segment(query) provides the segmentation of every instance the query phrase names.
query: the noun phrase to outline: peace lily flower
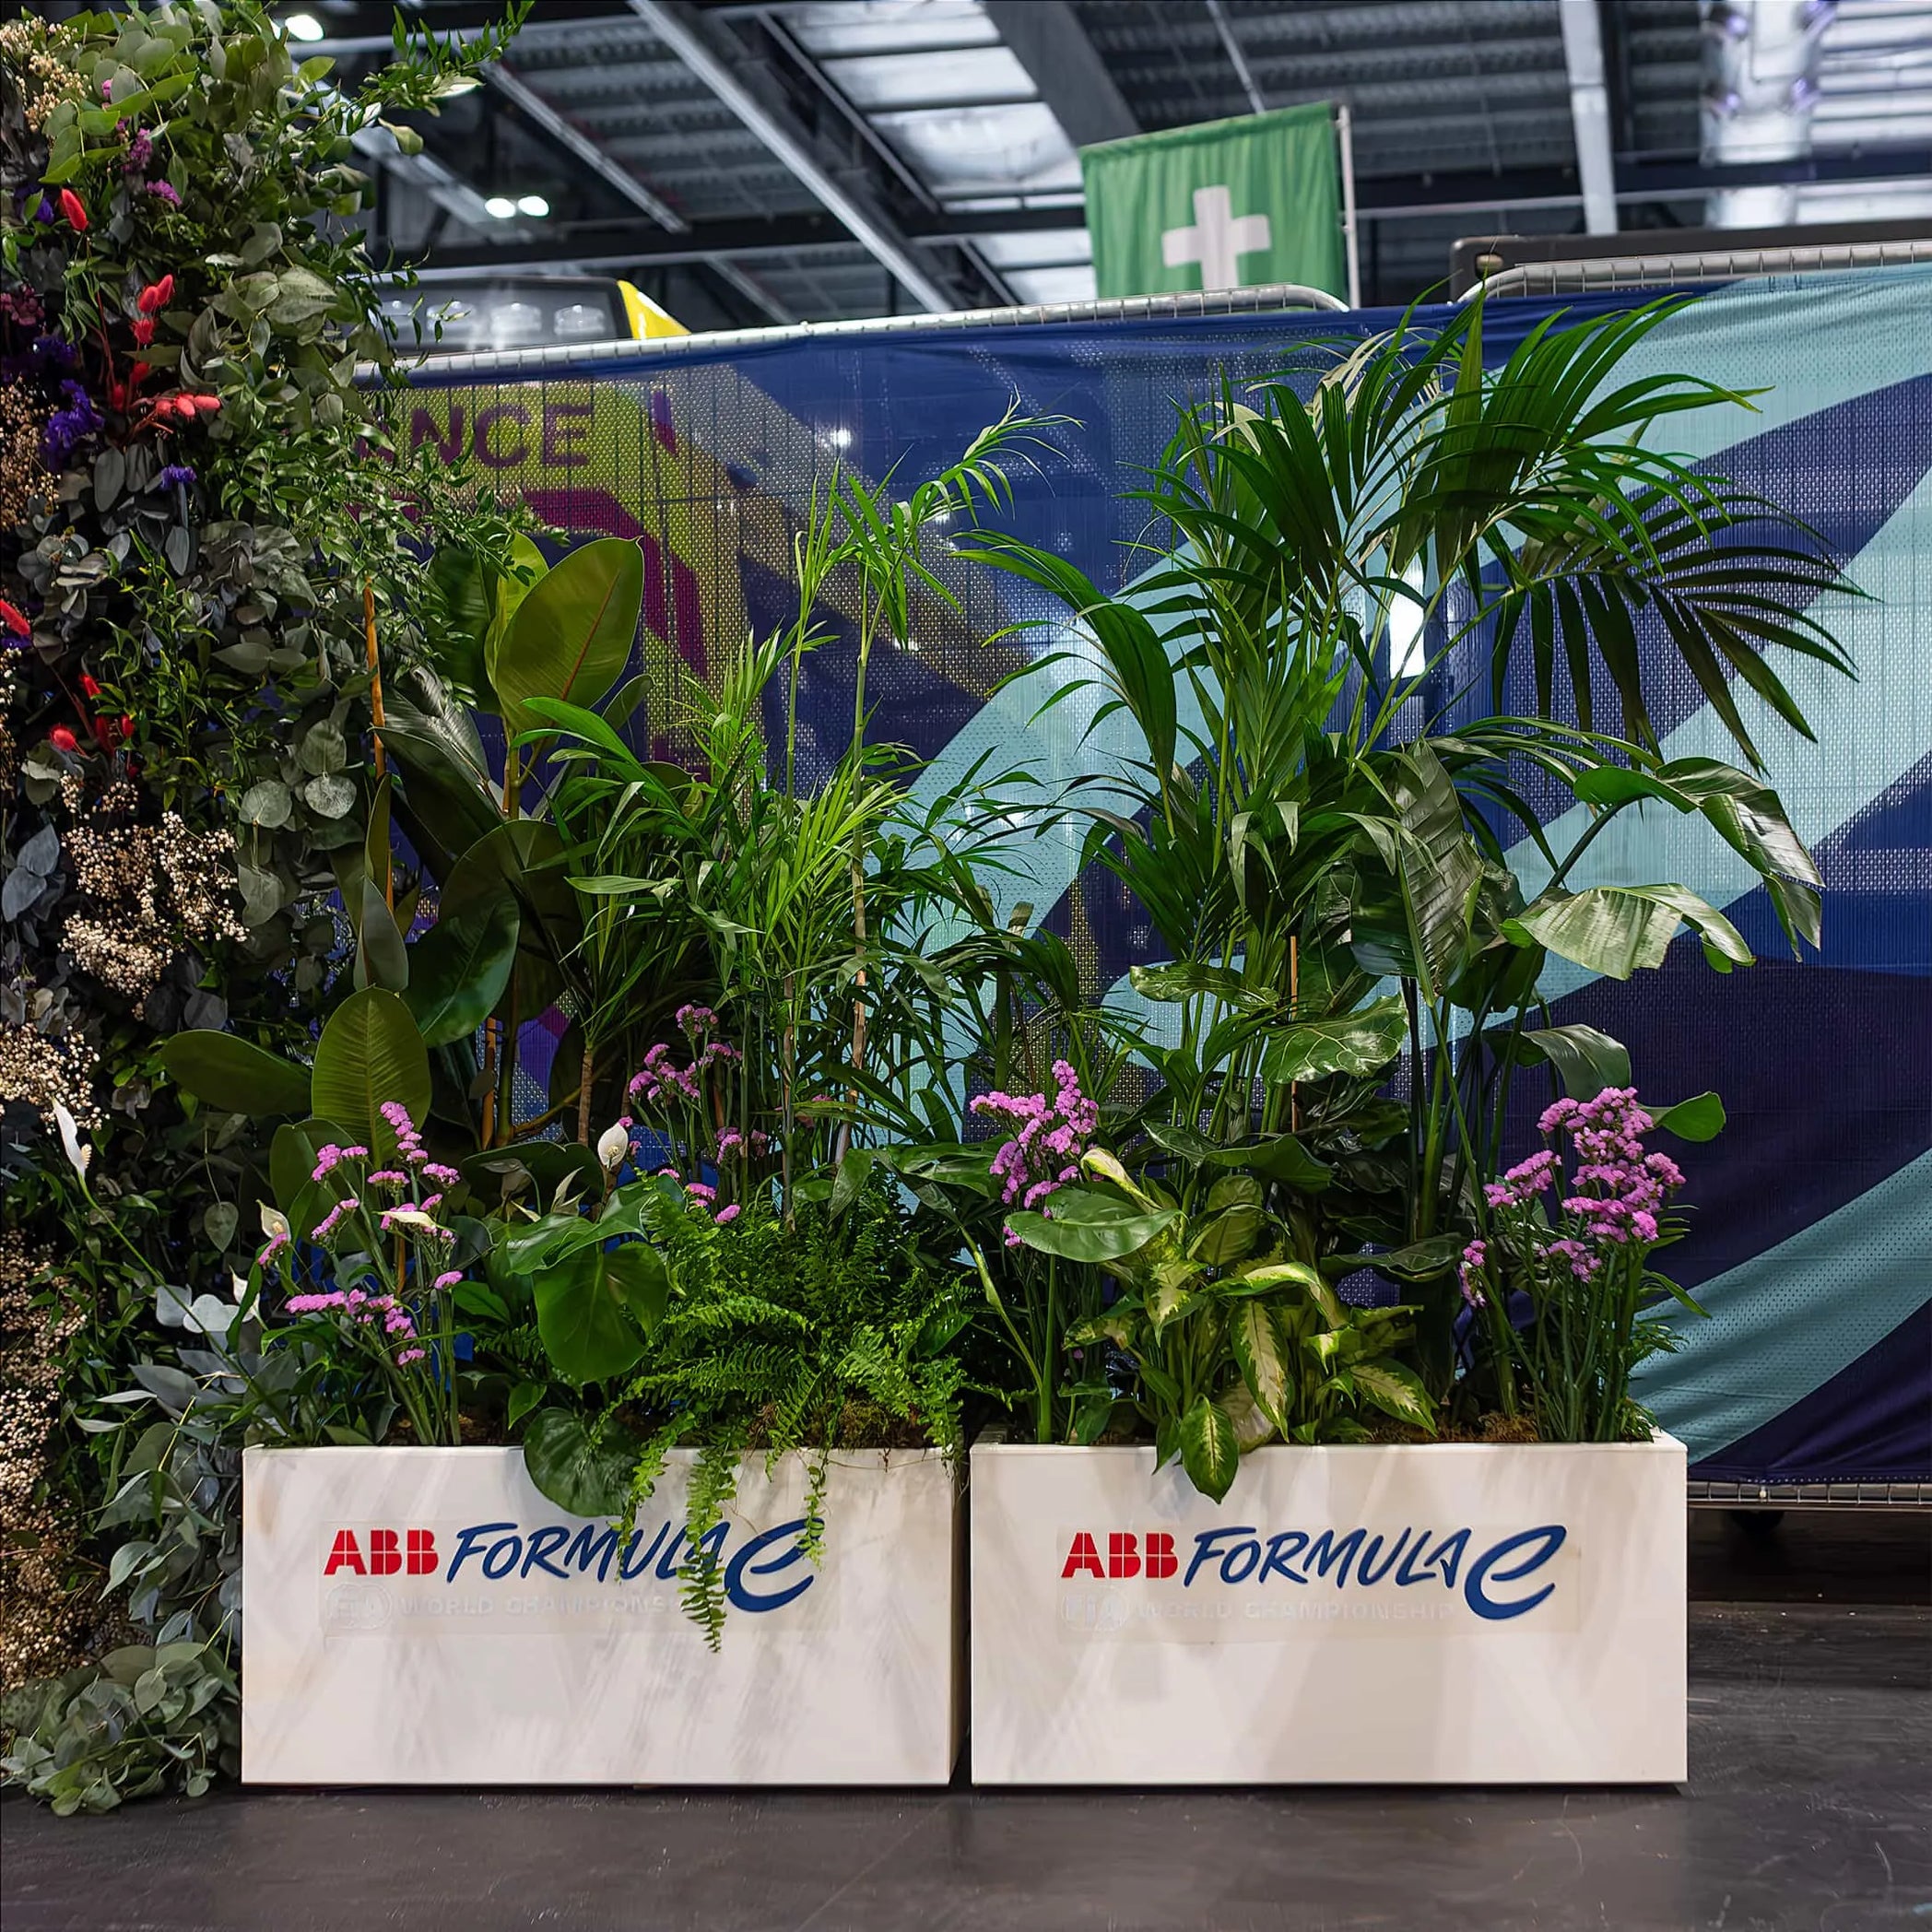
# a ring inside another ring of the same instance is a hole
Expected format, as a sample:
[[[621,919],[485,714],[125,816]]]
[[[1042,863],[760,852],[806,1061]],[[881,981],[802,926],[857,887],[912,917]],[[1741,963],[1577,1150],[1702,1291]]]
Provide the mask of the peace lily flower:
[[[85,1181],[92,1152],[91,1148],[80,1139],[76,1120],[64,1104],[56,1100],[53,1110],[65,1154],[78,1177]]]
[[[444,1232],[431,1216],[416,1208],[405,1207],[386,1211],[382,1217],[383,1227],[386,1231],[398,1226],[440,1235]]]
[[[620,1121],[607,1128],[595,1144],[599,1159],[607,1172],[615,1172],[629,1156],[630,1143],[628,1125]]]

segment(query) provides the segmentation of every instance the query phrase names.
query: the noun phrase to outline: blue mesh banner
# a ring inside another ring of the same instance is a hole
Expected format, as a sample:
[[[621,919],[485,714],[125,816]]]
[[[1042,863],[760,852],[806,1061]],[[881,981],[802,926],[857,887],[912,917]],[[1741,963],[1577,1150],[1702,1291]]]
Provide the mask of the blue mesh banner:
[[[1757,395],[1754,405],[1671,419],[1670,447],[1755,488],[1812,523],[1846,560],[1863,597],[1832,596],[1821,615],[1857,662],[1858,680],[1789,675],[1818,732],[1808,743],[1738,694],[1788,809],[1817,852],[1827,886],[1822,954],[1791,961],[1763,894],[1700,822],[1632,814],[1590,853],[1593,882],[1680,880],[1728,912],[1761,954],[1754,968],[1720,979],[1681,942],[1662,972],[1620,985],[1561,966],[1546,983],[1561,1019],[1587,1019],[1628,1043],[1644,1091],[1667,1098],[1715,1088],[1731,1117],[1718,1142],[1691,1150],[1694,1233],[1670,1258],[1712,1317],[1680,1324],[1680,1351],[1650,1365],[1641,1393],[1710,1477],[1785,1480],[1932,1477],[1932,270],[1740,283],[1699,295],[1648,336],[1636,371],[1688,371]],[[649,691],[631,735],[675,757],[675,680],[784,614],[793,530],[834,462],[916,483],[1009,406],[1065,418],[1035,468],[1019,470],[1010,528],[1075,561],[1106,589],[1128,590],[1149,564],[1132,488],[1172,432],[1176,405],[1271,372],[1296,344],[1385,329],[1396,317],[1374,312],[906,330],[548,367],[541,375],[424,374],[408,401],[410,439],[468,454],[560,531],[633,537],[645,554],[647,597],[638,652]],[[1046,687],[998,688],[1028,654],[1081,647],[1063,628],[984,645],[986,636],[1058,616],[1013,579],[941,559],[964,614],[934,603],[867,679],[878,735],[929,760],[925,788],[943,789],[986,753],[1052,781],[1104,769],[1128,748],[1081,696],[1034,720]],[[1034,840],[1028,878],[1005,889],[1069,939],[1097,985],[1113,986],[1156,942],[1105,874],[1079,874],[1077,833]],[[833,757],[851,716],[856,649],[837,608],[838,641],[810,659],[802,713]],[[1653,709],[1668,754],[1729,756],[1727,738],[1680,672]],[[1499,303],[1486,321],[1486,352],[1499,360],[1555,307],[1579,313],[1638,297]]]

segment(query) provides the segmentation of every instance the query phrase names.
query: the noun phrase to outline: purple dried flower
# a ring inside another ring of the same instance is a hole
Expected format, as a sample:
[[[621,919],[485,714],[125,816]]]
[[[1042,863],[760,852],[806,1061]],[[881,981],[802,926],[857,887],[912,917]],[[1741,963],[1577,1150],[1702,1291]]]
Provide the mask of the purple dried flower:
[[[147,183],[147,194],[178,209],[181,205],[181,198],[178,193],[169,182],[163,179]]]
[[[159,487],[165,489],[192,486],[196,480],[196,472],[193,466],[185,464],[176,464],[164,466],[158,477]]]
[[[102,428],[102,418],[91,397],[80,383],[67,379],[60,384],[66,406],[55,409],[48,418],[43,434],[43,452],[50,465],[60,465],[71,459],[80,444]]]

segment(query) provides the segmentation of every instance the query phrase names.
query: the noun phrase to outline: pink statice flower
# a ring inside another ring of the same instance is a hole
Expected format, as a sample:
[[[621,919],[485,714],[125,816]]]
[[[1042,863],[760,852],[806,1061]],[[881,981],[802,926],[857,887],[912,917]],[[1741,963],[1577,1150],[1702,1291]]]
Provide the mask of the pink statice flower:
[[[1064,1060],[1054,1064],[1054,1094],[1014,1095],[995,1090],[973,1099],[971,1110],[1018,1130],[995,1150],[990,1172],[1002,1183],[1002,1202],[1009,1208],[1038,1209],[1054,1192],[1079,1177],[1080,1162],[1099,1125],[1099,1104],[1082,1092],[1075,1069]],[[1007,1229],[1007,1245],[1016,1244],[1017,1237]]]
[[[360,1203],[357,1196],[348,1196],[330,1208],[322,1220],[312,1229],[311,1239],[319,1243],[327,1242],[335,1233],[347,1217],[359,1208]]]
[[[369,1149],[359,1145],[343,1147],[329,1143],[317,1149],[316,1164],[312,1173],[312,1180],[320,1183],[345,1161],[368,1158]]]
[[[670,1103],[696,1104],[701,1098],[697,1065],[681,1068],[673,1063],[670,1047],[660,1042],[646,1052],[641,1066],[627,1087],[628,1097],[659,1106]]]
[[[1606,1089],[1590,1101],[1559,1100],[1544,1111],[1537,1125],[1547,1139],[1568,1139],[1575,1156],[1565,1184],[1563,1163],[1555,1147],[1546,1147],[1484,1188],[1486,1202],[1499,1213],[1511,1251],[1526,1243],[1580,1283],[1594,1281],[1612,1255],[1633,1245],[1649,1246],[1661,1237],[1660,1211],[1683,1183],[1682,1172],[1668,1155],[1645,1153],[1643,1137],[1655,1124],[1637,1101],[1635,1089]],[[1533,1198],[1556,1189],[1561,1227],[1554,1231],[1529,1211]]]
[[[1487,1244],[1481,1238],[1471,1241],[1464,1249],[1459,1267],[1462,1298],[1470,1308],[1478,1310],[1488,1305],[1481,1285],[1487,1262]]]
[[[728,1225],[736,1219],[742,1211],[738,1203],[730,1203],[718,1210],[714,1218],[716,1225],[723,1226]]]
[[[405,1164],[412,1168],[418,1168],[426,1164],[428,1157],[422,1147],[421,1136],[406,1108],[397,1101],[382,1102],[380,1111],[395,1135]]]

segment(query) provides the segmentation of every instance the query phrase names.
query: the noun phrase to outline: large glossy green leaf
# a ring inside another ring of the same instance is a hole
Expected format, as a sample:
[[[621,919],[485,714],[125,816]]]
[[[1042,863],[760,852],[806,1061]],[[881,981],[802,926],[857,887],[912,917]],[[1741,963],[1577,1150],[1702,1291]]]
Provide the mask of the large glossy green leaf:
[[[1053,1219],[1038,1211],[1018,1210],[1007,1217],[1007,1224],[1024,1244],[1040,1253],[1077,1262],[1098,1264],[1118,1261],[1144,1247],[1178,1219],[1177,1210],[1168,1209],[1149,1213],[1139,1212],[1123,1202],[1113,1213],[1095,1209],[1093,1219],[1076,1219],[1065,1209],[1056,1209]]]
[[[1183,961],[1150,967],[1133,966],[1128,971],[1133,990],[1152,1003],[1181,1003],[1207,994],[1231,1007],[1243,1007],[1260,1003],[1256,991],[1246,984],[1239,973],[1230,969],[1197,962]]]
[[[1689,889],[1677,885],[1605,886],[1537,901],[1510,922],[1550,950],[1608,978],[1627,979],[1634,970],[1659,968],[1680,926],[1688,924],[1700,937],[1707,960],[1720,971],[1752,962],[1753,955],[1740,934],[1721,913]]]
[[[1263,1185],[1250,1174],[1233,1173],[1218,1179],[1208,1194],[1205,1213],[1190,1223],[1187,1244],[1189,1256],[1211,1267],[1227,1266],[1245,1257],[1253,1249],[1263,1226]]]
[[[555,987],[566,977],[583,932],[583,901],[571,888],[563,862],[563,847],[557,831],[547,822],[532,819],[505,820],[464,853],[452,870],[442,897],[442,914],[465,913],[511,893],[519,911],[519,986],[526,965],[536,969],[539,986]],[[524,1003],[525,1013],[540,1010],[542,1003]]]
[[[1391,995],[1348,1014],[1290,1025],[1270,1037],[1263,1063],[1263,1078],[1275,1084],[1312,1081],[1341,1073],[1362,1078],[1378,1073],[1400,1054],[1408,1036],[1407,1016],[1400,997]]]
[[[354,976],[357,986],[379,986],[400,994],[406,990],[409,972],[409,954],[395,917],[377,881],[365,874],[361,881],[359,918],[358,922]]]
[[[493,1013],[508,984],[517,950],[520,920],[516,900],[508,895],[477,901],[448,913],[412,947],[407,1001],[427,1045],[433,1047],[469,1037]]]
[[[1362,1266],[1371,1267],[1404,1282],[1426,1282],[1438,1279],[1456,1265],[1463,1252],[1466,1237],[1458,1232],[1431,1236],[1395,1251],[1363,1254],[1353,1258]]]
[[[485,644],[492,616],[492,573],[480,555],[453,544],[438,548],[430,561],[429,575],[442,600],[442,623],[430,641],[446,672],[470,690],[481,694],[489,689]]]
[[[1700,1143],[1713,1140],[1726,1124],[1726,1115],[1720,1097],[1715,1092],[1706,1091],[1665,1108],[1654,1116],[1655,1126],[1688,1142]]]
[[[1295,1136],[1283,1134],[1216,1149],[1208,1158],[1212,1164],[1243,1169],[1279,1182],[1296,1193],[1314,1194],[1325,1191],[1333,1182],[1333,1170],[1309,1153]]]
[[[634,1437],[607,1419],[591,1420],[568,1409],[544,1409],[532,1418],[524,1437],[524,1466],[533,1484],[544,1496],[572,1515],[595,1519],[621,1517],[628,1509],[630,1486],[642,1446]]]
[[[1547,1061],[1556,1071],[1565,1094],[1575,1100],[1590,1100],[1607,1088],[1628,1088],[1632,1075],[1628,1053],[1621,1043],[1593,1027],[1579,1022],[1554,1028],[1526,1030],[1516,1038],[1513,1051],[1515,1058],[1532,1065]]]
[[[1233,1420],[1222,1407],[1204,1396],[1196,1398],[1179,1421],[1179,1449],[1183,1466],[1196,1488],[1217,1502],[1224,1499],[1239,1467],[1239,1442]]]
[[[172,1035],[161,1048],[160,1062],[171,1080],[212,1108],[255,1117],[307,1114],[310,1110],[311,1078],[307,1069],[231,1034],[217,1031],[196,1030]]]
[[[1358,1394],[1384,1413],[1434,1434],[1436,1430],[1434,1407],[1422,1382],[1408,1368],[1393,1361],[1385,1360],[1356,1362],[1350,1371]]]
[[[1480,854],[1464,821],[1462,805],[1445,768],[1426,744],[1419,743],[1399,757],[1392,787],[1401,807],[1401,835],[1397,872],[1409,929],[1410,951],[1422,975],[1425,996],[1431,996],[1456,975],[1468,945],[1472,913],[1483,877]]]
[[[609,1380],[633,1367],[644,1353],[648,1335],[662,1318],[670,1290],[670,1275],[663,1256],[645,1242],[626,1242],[610,1248],[599,1243],[583,1246],[554,1262],[534,1283],[539,1336],[551,1362],[567,1380],[580,1384]]]
[[[371,986],[352,994],[327,1021],[317,1045],[312,1088],[313,1113],[348,1130],[372,1149],[393,1145],[393,1137],[379,1111],[384,1102],[400,1102],[419,1125],[428,1116],[431,1088],[428,1052],[410,1011],[398,994]]]
[[[1250,1299],[1235,1310],[1229,1326],[1230,1341],[1248,1389],[1256,1406],[1281,1434],[1289,1433],[1290,1364],[1283,1352],[1279,1335],[1265,1302]]]
[[[504,631],[493,662],[492,679],[506,723],[520,733],[537,722],[524,706],[531,698],[551,698],[591,708],[610,690],[626,666],[635,636],[642,595],[642,554],[636,541],[608,536],[583,545],[558,562],[522,599]]]

